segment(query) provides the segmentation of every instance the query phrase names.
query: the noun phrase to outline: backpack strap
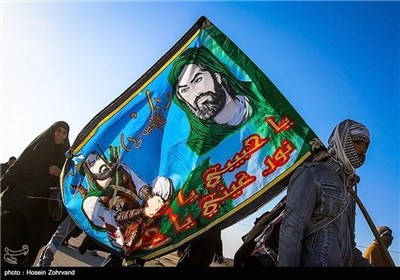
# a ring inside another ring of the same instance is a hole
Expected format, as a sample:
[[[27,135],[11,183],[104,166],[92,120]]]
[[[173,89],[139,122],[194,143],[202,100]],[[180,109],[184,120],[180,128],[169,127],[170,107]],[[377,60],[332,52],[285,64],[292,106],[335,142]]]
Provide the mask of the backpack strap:
[[[264,231],[265,227],[269,224],[280,215],[281,212],[284,211],[286,204],[286,196],[284,196],[279,202],[278,204],[274,206],[272,210],[266,212],[258,218],[256,219],[255,224],[251,230],[244,236],[243,235],[242,239],[245,243],[250,242],[251,242]]]
[[[350,197],[338,215],[333,217],[327,217],[322,220],[319,221],[309,227],[306,231],[304,235],[305,236],[309,235],[318,230],[324,227],[332,222],[342,215],[347,208],[350,203]]]

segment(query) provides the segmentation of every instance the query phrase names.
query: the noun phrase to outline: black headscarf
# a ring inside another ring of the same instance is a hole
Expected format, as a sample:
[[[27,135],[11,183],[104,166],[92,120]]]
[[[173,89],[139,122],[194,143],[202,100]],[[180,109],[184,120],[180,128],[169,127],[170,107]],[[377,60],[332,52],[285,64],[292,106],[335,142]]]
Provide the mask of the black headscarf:
[[[49,166],[56,165],[61,169],[66,160],[65,153],[70,149],[69,132],[69,125],[64,121],[57,121],[33,140],[24,150],[17,160],[7,171],[4,175],[1,181],[1,187],[2,191],[6,188],[9,181],[18,178],[29,178],[41,176],[43,184],[47,186],[58,183],[58,177],[49,174]],[[67,130],[67,138],[60,144],[56,144],[54,141],[55,132],[59,126]]]
[[[63,121],[56,122],[37,137],[27,146],[17,160],[7,171],[1,179],[0,183],[2,191],[5,190],[2,194],[1,201],[1,240],[2,246],[1,257],[1,266],[8,266],[12,265],[21,266],[32,266],[40,249],[46,244],[58,226],[59,222],[52,221],[49,212],[48,204],[51,187],[57,187],[61,179],[57,176],[50,175],[49,167],[56,164],[61,170],[66,160],[65,154],[71,146],[68,138],[69,130],[69,125]],[[59,126],[67,130],[67,136],[62,144],[56,144],[54,140],[55,133]],[[11,252],[16,259],[16,263],[10,262],[10,256]],[[22,253],[14,254],[20,250],[25,250],[23,255]]]
[[[63,167],[65,160],[65,154],[70,147],[70,144],[68,136],[69,132],[69,125],[63,121],[58,121],[51,126],[34,139],[25,149],[14,164],[14,165],[10,167],[5,175],[11,176],[15,174],[18,175],[36,173],[40,173],[49,174],[49,166],[56,165],[61,168]],[[62,144],[56,144],[54,141],[54,134],[58,127],[61,127],[67,129],[67,136]]]

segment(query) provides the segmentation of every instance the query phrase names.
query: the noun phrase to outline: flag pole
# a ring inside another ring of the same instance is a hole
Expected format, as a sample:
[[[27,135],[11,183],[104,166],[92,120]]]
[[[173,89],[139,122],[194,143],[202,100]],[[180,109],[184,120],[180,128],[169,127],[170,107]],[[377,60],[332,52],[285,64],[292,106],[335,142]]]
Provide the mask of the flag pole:
[[[387,261],[389,263],[394,267],[396,266],[391,256],[388,251],[387,247],[386,246],[382,240],[373,222],[361,201],[353,189],[350,190],[350,191],[354,198],[355,198],[356,202],[360,208],[360,209],[364,216],[374,235],[376,240],[377,240],[382,254]]]

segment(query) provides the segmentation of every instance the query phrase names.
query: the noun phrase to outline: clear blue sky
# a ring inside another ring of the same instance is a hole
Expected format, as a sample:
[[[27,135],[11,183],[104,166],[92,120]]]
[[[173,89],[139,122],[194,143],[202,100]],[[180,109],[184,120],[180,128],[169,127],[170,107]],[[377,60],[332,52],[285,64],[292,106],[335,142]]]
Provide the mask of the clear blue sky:
[[[0,160],[5,163],[11,155],[18,156],[31,140],[57,120],[66,120],[71,126],[70,140],[74,140],[77,135],[92,118],[141,76],[204,14],[256,63],[280,90],[325,144],[334,126],[343,119],[350,118],[361,122],[369,127],[372,137],[366,164],[358,170],[361,180],[357,192],[376,225],[389,225],[393,230],[395,239],[389,250],[396,264],[400,266],[400,169],[399,128],[400,2],[193,2],[75,2],[1,1],[1,127]],[[273,207],[276,201],[272,201],[258,212],[223,231],[224,255],[231,258],[241,243],[240,237],[250,230],[255,218],[264,211]],[[375,239],[362,214],[358,211],[356,227],[356,241],[362,251]]]

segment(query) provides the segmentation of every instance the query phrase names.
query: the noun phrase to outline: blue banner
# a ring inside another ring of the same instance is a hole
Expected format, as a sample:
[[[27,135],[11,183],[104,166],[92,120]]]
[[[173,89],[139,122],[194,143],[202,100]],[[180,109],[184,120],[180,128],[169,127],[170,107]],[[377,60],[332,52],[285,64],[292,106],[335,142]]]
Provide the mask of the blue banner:
[[[297,166],[324,148],[320,140],[286,99],[267,77],[239,48],[205,17],[201,17],[167,53],[137,81],[92,119],[80,133],[73,144],[63,171],[62,181],[63,199],[69,213],[80,227],[99,242],[109,251],[125,257],[139,258],[147,260],[161,256],[202,235],[228,227],[252,213],[285,189],[290,175]]]

